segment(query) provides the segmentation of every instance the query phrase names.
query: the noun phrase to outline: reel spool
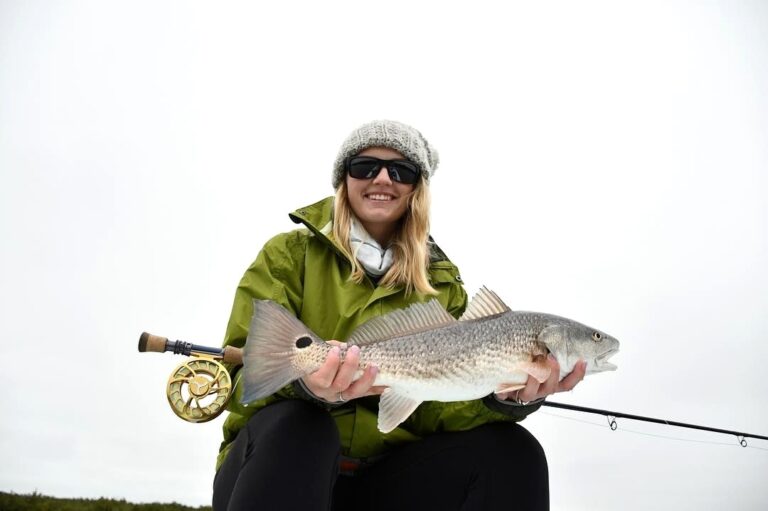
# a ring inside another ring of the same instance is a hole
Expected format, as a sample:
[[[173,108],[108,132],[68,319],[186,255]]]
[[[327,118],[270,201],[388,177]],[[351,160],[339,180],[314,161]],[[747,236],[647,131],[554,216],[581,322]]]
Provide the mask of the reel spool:
[[[210,421],[222,413],[225,409],[232,392],[232,382],[228,371],[223,365],[212,358],[201,356],[189,360],[179,365],[169,378],[166,390],[168,401],[174,413],[183,420],[194,423],[200,423]]]

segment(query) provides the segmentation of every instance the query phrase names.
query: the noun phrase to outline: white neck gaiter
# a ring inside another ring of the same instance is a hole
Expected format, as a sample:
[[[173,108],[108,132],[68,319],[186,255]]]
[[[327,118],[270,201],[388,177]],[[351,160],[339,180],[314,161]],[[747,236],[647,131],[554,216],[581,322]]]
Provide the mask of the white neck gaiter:
[[[355,256],[367,273],[373,276],[379,277],[385,274],[393,264],[393,252],[391,248],[382,248],[379,244],[364,228],[357,219],[352,219],[350,233],[350,243]]]

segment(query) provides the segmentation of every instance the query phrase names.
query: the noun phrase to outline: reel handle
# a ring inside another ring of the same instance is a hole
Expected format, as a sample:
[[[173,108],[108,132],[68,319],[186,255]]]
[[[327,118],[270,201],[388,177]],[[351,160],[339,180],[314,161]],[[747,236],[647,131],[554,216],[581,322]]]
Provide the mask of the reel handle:
[[[236,365],[242,365],[243,361],[243,353],[242,349],[231,346],[227,346],[223,348],[216,348],[198,345],[178,340],[172,342],[167,338],[144,332],[140,336],[138,347],[138,352],[165,352],[170,351],[176,354],[182,354],[187,356],[194,355],[204,355],[219,359],[225,363]]]

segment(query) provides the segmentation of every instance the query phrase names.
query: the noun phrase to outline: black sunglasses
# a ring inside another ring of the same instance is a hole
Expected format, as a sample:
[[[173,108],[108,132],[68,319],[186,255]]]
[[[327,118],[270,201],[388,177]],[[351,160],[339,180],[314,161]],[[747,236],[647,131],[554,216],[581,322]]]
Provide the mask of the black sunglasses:
[[[355,156],[345,159],[345,171],[352,177],[358,179],[371,179],[378,175],[382,167],[386,167],[391,180],[405,184],[414,184],[418,181],[420,174],[420,169],[417,164],[409,160],[384,160],[367,156]]]

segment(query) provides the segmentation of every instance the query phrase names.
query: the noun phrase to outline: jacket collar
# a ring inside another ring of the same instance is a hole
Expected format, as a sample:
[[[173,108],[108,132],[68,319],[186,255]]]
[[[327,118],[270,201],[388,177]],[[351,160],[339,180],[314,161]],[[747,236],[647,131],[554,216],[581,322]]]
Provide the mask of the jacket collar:
[[[313,204],[297,209],[289,214],[289,218],[296,224],[304,224],[314,235],[333,246],[334,249],[341,253],[337,244],[331,239],[334,197],[332,196],[321,200]]]
[[[342,253],[336,242],[331,238],[333,215],[333,210],[334,196],[329,196],[313,204],[297,209],[289,214],[289,218],[295,223],[304,225],[316,236],[330,245],[341,255]],[[434,263],[443,261],[450,262],[446,255],[434,241],[430,235],[428,243],[430,244],[430,262]]]

